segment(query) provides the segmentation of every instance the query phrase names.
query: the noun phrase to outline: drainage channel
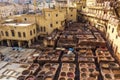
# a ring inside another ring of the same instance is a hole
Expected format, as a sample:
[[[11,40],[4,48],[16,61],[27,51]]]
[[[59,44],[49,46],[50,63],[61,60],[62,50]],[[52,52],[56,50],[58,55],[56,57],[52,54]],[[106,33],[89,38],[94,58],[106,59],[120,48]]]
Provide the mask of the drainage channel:
[[[75,60],[76,68],[75,75],[76,73],[75,80],[81,80],[79,79],[80,77],[79,73],[80,74],[79,68],[78,57],[78,53],[76,52]]]
[[[98,62],[98,59],[96,57],[95,60],[96,70],[100,72],[99,73],[98,80],[103,80],[103,78],[100,70],[100,66]],[[94,56],[96,56],[96,52],[95,54],[96,49],[94,50],[93,51]]]

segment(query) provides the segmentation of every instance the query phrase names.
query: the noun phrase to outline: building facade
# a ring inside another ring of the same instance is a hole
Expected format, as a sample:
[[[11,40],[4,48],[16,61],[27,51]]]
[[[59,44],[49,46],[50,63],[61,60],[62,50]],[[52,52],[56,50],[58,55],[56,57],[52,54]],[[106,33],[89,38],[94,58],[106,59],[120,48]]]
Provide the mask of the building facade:
[[[4,21],[2,21],[0,30],[1,40],[1,44],[5,43],[5,45],[10,46],[18,46],[20,47],[24,45],[22,44],[26,44],[29,48],[31,44],[41,36],[47,35],[54,31],[55,29],[59,29],[60,30],[64,29],[65,25],[65,21],[71,21],[75,22],[76,21],[76,17],[77,11],[76,13],[76,8],[71,7],[70,9],[69,7],[69,14],[66,7],[62,8],[61,10],[61,8],[49,9],[47,8],[42,10],[42,14],[27,14],[17,15],[9,17],[10,18]],[[32,23],[34,24],[31,24]]]
[[[0,2],[0,20],[6,18],[10,16],[12,16],[16,14],[22,14],[24,9],[24,6],[22,5],[17,4],[13,3],[4,2]]]
[[[91,25],[96,27],[97,28],[103,33],[105,34],[105,37],[107,37],[109,43],[112,48],[113,48],[115,55],[117,55],[118,58],[120,58],[120,42],[119,44],[120,40],[119,31],[120,30],[119,26],[120,28],[120,23],[119,16],[120,12],[118,11],[120,11],[120,7],[118,6],[120,2],[118,1],[115,2],[104,0],[105,1],[101,0],[88,0],[86,1],[86,5],[83,9],[82,7],[82,11],[80,12],[81,14],[84,18],[85,19],[89,21],[90,21]],[[115,3],[117,2],[117,4]]]
[[[15,11],[14,12],[15,8],[14,5],[13,5],[10,3],[5,2],[1,2],[0,5],[1,9],[0,7],[0,19],[7,18],[5,17],[12,16],[13,15]]]
[[[23,44],[29,46],[31,45],[32,41],[34,41],[34,40],[36,36],[36,28],[35,24],[23,23],[4,23],[1,27],[0,31],[1,33],[2,38],[0,39],[2,40],[1,43],[5,42],[4,43],[5,45],[10,46],[23,46]]]

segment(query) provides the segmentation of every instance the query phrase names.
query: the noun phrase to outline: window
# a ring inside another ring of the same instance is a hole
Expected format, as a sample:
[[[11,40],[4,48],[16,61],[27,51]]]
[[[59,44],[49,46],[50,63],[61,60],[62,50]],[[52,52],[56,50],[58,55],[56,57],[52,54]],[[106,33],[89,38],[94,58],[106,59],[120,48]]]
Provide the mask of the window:
[[[7,31],[5,32],[6,36],[10,36],[9,35]]]
[[[15,35],[14,30],[11,30],[11,33],[14,38]]]
[[[41,31],[42,33],[43,29],[41,26]]]
[[[58,21],[55,23],[58,24]]]
[[[58,14],[56,14],[56,17],[58,17]]]
[[[23,32],[23,37],[26,37],[25,32]]]
[[[71,17],[73,16],[72,14]]]
[[[21,33],[19,31],[18,33],[18,37],[21,37]]]
[[[118,38],[117,34],[116,36],[116,40]]]
[[[85,6],[82,7],[85,8]]]
[[[44,32],[46,32],[46,27],[44,27]]]
[[[50,14],[47,15],[50,16]]]
[[[1,33],[3,37],[4,35],[3,31],[2,30]]]
[[[114,32],[114,28],[112,28],[112,34]]]
[[[109,28],[110,30],[110,25]]]
[[[51,25],[50,23],[50,27],[53,27],[52,23]]]
[[[32,31],[30,31],[30,35],[32,35]]]
[[[35,35],[35,28],[33,31]]]
[[[25,22],[27,19],[28,18],[24,18]]]

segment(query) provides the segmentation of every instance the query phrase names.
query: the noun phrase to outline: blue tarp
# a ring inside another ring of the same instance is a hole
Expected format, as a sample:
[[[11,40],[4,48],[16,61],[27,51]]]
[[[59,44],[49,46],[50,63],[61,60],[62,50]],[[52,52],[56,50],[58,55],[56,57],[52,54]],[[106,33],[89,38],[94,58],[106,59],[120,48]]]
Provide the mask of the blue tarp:
[[[74,51],[74,49],[73,48],[69,48],[69,51]]]

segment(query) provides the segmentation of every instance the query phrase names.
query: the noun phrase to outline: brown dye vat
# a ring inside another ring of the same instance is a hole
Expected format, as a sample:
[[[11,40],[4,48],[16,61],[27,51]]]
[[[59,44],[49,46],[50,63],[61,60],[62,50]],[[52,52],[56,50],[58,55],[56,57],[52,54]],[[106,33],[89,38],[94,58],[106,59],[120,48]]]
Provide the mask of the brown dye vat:
[[[92,73],[88,75],[90,76],[88,77],[92,78],[96,78],[98,76],[94,73]]]
[[[73,78],[69,78],[66,80],[75,80]]]
[[[108,79],[112,79],[112,76],[109,74],[105,74],[105,78]]]
[[[85,68],[81,68],[82,73],[83,72],[86,72],[88,70]]]
[[[73,57],[69,57],[69,60],[72,61],[75,59]]]
[[[50,65],[52,64],[48,63],[43,66],[46,68],[50,68],[52,66]]]
[[[104,53],[106,57],[107,56],[111,56],[110,55],[109,51],[108,53]]]
[[[29,75],[30,73],[30,71],[28,70],[24,70],[22,73],[22,75]]]
[[[118,68],[119,68],[119,65],[115,63],[111,62],[110,64],[109,62],[109,67],[113,69]]]
[[[60,76],[61,75],[62,76],[66,76],[66,72],[61,72]]]
[[[110,70],[108,69],[102,69],[102,72],[105,73],[110,73]]]
[[[98,80],[96,78],[90,77],[88,78],[86,79],[88,80]]]
[[[108,61],[109,59],[109,61],[113,60],[112,57],[106,57]]]
[[[50,71],[55,71],[56,69],[57,68],[51,67],[50,66]]]
[[[67,75],[68,77],[72,77],[73,78],[74,77],[74,73],[70,72],[68,72]]]
[[[60,77],[59,80],[66,80],[66,78],[62,77]]]
[[[41,71],[40,74],[39,72],[36,78],[36,80],[44,80],[46,72],[45,74],[45,71]]]
[[[69,66],[72,68],[76,67],[73,65],[75,64],[70,63]]]
[[[36,77],[36,80],[45,80],[44,77],[45,76],[40,75]]]
[[[85,73],[81,73],[81,77],[83,78],[86,78],[87,76],[87,74]]]
[[[73,68],[69,68],[70,73],[71,72],[75,72],[75,69]]]
[[[96,71],[92,68],[89,68],[90,73],[91,72],[92,72]]]
[[[94,61],[93,58],[87,58],[87,61]]]
[[[114,69],[113,68],[112,73],[116,74],[120,74],[120,70],[118,69]]]
[[[85,63],[80,63],[80,66],[85,66]]]
[[[34,70],[39,68],[39,64],[32,64],[30,68],[28,69],[33,70]]]
[[[54,79],[50,76],[48,76],[44,78],[46,79],[44,80],[52,80]]]
[[[26,77],[24,76],[20,76],[16,79],[19,80],[25,80]]]
[[[96,67],[95,64],[91,63],[86,64],[88,65],[88,67],[96,68],[94,67]]]
[[[34,76],[30,75],[32,76],[29,76],[25,79],[28,80],[36,80]]]
[[[114,74],[114,78],[116,79],[120,79],[120,74]]]
[[[63,63],[62,66],[64,67],[68,66],[68,63]]]

